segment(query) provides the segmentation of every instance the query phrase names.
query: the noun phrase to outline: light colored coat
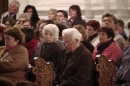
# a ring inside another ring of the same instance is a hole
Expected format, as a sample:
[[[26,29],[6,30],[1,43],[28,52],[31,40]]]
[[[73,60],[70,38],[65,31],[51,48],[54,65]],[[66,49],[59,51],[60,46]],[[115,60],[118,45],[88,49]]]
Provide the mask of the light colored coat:
[[[26,76],[25,70],[29,69],[28,68],[28,61],[29,63],[28,58],[28,53],[26,49],[26,47],[25,49],[22,45],[18,45],[16,46],[12,49],[8,51],[5,53],[4,54],[5,49],[5,45],[4,47],[0,47],[0,77],[3,77],[7,78],[13,82],[16,83],[19,81],[23,80],[27,80],[26,79],[25,75]]]

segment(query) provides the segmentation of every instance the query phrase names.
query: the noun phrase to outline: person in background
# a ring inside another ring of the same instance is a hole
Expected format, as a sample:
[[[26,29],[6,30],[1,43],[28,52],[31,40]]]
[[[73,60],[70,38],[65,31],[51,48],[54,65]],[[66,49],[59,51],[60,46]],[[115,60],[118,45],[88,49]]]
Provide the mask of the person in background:
[[[53,24],[55,23],[51,20],[46,20],[42,21],[39,25],[39,27],[37,37],[39,41],[43,41],[43,38],[42,31],[45,25],[49,24]]]
[[[92,58],[92,56],[88,49],[86,49],[86,47],[82,44],[81,43],[82,34],[80,34],[80,33],[77,29],[73,28],[67,28],[69,29],[64,29],[62,33],[63,38],[65,46],[66,49],[65,49],[62,51],[61,52],[58,59],[57,63],[57,67],[55,69],[56,77],[54,81],[53,82],[53,86],[93,86],[93,78],[92,78],[93,76],[94,62]]]
[[[22,45],[28,50],[29,62],[30,62],[32,54],[33,54],[33,52],[37,46],[38,45],[38,41],[36,37],[36,35],[33,29],[26,27],[22,29],[21,28],[22,34]]]
[[[117,27],[117,19],[113,14],[107,13],[103,15],[102,18],[102,25],[100,26],[105,27],[111,27],[113,29],[114,33],[114,40],[121,49],[122,51],[123,49],[125,44],[125,40],[119,33],[116,29]]]
[[[130,22],[128,22],[127,27],[129,31],[130,34]]]
[[[4,41],[3,32],[5,28],[4,27],[0,25],[0,46],[4,46],[5,45]]]
[[[57,20],[57,10],[55,9],[50,9],[48,13],[48,19],[51,20],[56,24],[57,23],[56,18]]]
[[[21,30],[17,28],[13,27],[11,27],[9,28],[4,30],[3,35],[4,33],[5,46],[1,46],[0,49],[0,57],[1,55],[0,60],[0,77],[9,78],[7,79],[11,80],[15,85],[18,81],[25,80],[27,79],[26,74],[29,67],[28,54],[27,49],[24,47],[23,47],[21,43],[22,39]]]
[[[24,13],[20,14],[20,15],[18,19],[18,22],[16,23],[23,25],[23,24],[25,21],[30,19],[30,17],[27,13]]]
[[[20,4],[18,1],[14,0],[13,0],[9,3],[8,12],[3,13],[1,17],[1,23],[4,24],[5,20],[9,17],[15,18],[13,19],[17,21],[20,14],[19,12]]]
[[[5,26],[6,28],[11,27],[12,27],[16,24],[16,20],[15,20],[11,17],[10,17],[6,19],[5,22]]]
[[[56,67],[57,59],[62,49],[63,50],[64,49],[64,45],[62,43],[61,47],[57,42],[57,41],[59,37],[59,30],[57,26],[53,24],[46,24],[48,25],[44,26],[42,31],[43,37],[43,41],[39,43],[39,44],[35,50],[32,56],[32,60],[34,57],[39,57],[43,58],[46,62],[49,61],[53,63],[54,65],[54,67]],[[33,60],[31,64],[33,65]]]
[[[37,21],[41,19],[39,17],[36,9],[35,6],[31,5],[27,5],[24,10],[23,12],[26,13],[28,13],[32,22],[33,22],[36,28],[36,23],[39,22]]]
[[[63,41],[62,32],[64,29],[68,29],[67,28],[65,25],[57,23],[56,25],[59,29],[59,40],[62,41]]]
[[[86,27],[86,22],[82,19],[81,15],[82,16],[81,10],[79,6],[77,5],[73,5],[69,7],[69,13],[70,19],[68,21],[70,24],[72,28],[74,25],[81,24],[85,29]]]
[[[70,24],[68,22],[68,13],[64,10],[58,10],[57,13],[57,23],[65,25],[66,27],[70,27]]]
[[[129,78],[130,74],[130,64],[129,66],[130,62],[130,45],[129,43],[129,45],[128,45],[123,49],[121,58],[120,59],[116,66],[116,71],[117,71],[115,76],[114,79],[114,86],[129,86],[130,84],[130,76]],[[130,38],[129,36],[128,41],[130,44],[130,39]]]
[[[28,27],[26,28],[34,29],[35,25],[34,24],[31,20],[27,20],[23,22],[23,27]]]
[[[74,28],[78,30],[82,35],[82,37],[81,41],[88,50],[92,53],[93,53],[94,47],[88,40],[88,35],[85,30],[83,26],[79,24],[78,25],[74,25]]]
[[[100,41],[97,45],[94,50],[93,55],[94,61],[96,57],[96,55],[100,54],[104,55],[107,59],[111,59],[115,61],[113,62],[117,63],[119,60],[121,56],[121,52],[122,52],[120,48],[116,43],[114,40],[114,32],[112,28],[110,27],[101,27],[99,33],[99,41]]]
[[[88,35],[88,41],[91,42],[91,43],[94,47],[98,44],[96,43],[100,41],[96,39],[98,39],[98,34],[100,26],[100,25],[99,21],[94,20],[90,20],[87,22],[86,31]]]
[[[122,35],[125,40],[129,39],[128,38],[124,30],[124,24],[123,20],[119,19],[117,19],[117,28],[116,28],[120,35]]]

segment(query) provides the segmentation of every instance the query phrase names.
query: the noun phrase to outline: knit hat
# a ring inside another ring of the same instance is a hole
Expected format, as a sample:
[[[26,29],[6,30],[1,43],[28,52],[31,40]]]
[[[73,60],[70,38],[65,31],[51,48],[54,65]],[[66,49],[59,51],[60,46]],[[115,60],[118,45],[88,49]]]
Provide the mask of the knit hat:
[[[0,26],[0,33],[3,33],[4,29],[4,27],[2,26]]]

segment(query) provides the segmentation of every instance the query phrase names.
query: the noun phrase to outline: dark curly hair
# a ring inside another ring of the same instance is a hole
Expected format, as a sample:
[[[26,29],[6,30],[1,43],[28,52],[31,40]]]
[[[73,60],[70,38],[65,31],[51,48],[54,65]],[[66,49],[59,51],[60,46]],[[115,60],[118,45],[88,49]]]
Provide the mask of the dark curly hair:
[[[35,6],[31,5],[27,5],[24,10],[23,12],[26,13],[28,9],[32,9],[32,15],[31,19],[35,25],[39,19],[39,17],[36,9]]]

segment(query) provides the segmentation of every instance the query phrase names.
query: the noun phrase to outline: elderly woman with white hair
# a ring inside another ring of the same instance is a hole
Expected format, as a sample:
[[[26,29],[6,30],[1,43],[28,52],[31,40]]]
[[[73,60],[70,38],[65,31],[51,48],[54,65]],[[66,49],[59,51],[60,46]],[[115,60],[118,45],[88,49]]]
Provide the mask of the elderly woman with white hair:
[[[60,46],[58,45],[59,43],[58,37],[59,39],[59,30],[57,26],[53,24],[49,24],[45,26],[44,27],[42,31],[43,37],[43,42],[40,42],[36,49],[34,51],[32,58],[36,57],[40,57],[44,59],[45,61],[49,61],[53,63],[55,68],[56,65],[56,62],[58,57],[60,53],[60,50],[61,52],[64,48],[64,46]],[[57,44],[57,39],[58,41],[58,42]]]
[[[71,28],[63,30],[62,34],[64,43],[66,48],[66,49],[62,51],[58,59],[57,66],[55,69],[56,77],[57,78],[53,81],[53,85],[56,86],[93,86],[93,82],[92,78],[93,74],[94,62],[92,58],[92,55],[91,54],[86,47],[82,44],[81,45],[81,40],[82,36],[80,32],[76,29],[74,28]]]

